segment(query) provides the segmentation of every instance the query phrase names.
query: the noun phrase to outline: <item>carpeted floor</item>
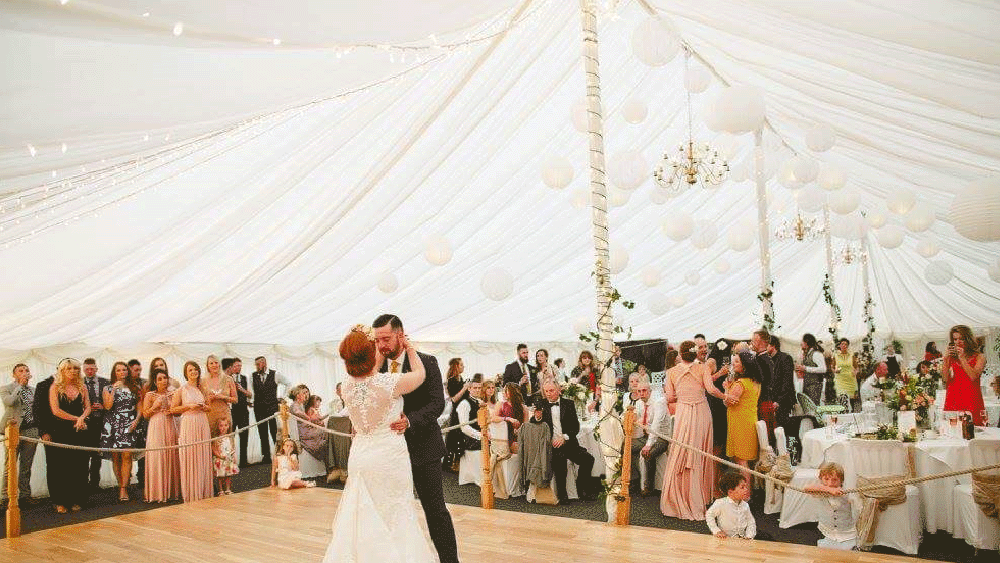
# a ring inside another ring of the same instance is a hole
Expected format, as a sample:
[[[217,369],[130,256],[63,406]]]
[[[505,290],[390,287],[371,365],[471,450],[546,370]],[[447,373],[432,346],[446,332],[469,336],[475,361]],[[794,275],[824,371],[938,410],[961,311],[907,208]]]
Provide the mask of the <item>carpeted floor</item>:
[[[117,501],[117,489],[104,489],[92,494],[90,505],[79,512],[62,515],[56,514],[48,503],[22,507],[22,533],[94,520],[122,514],[154,509],[165,505],[147,503],[137,500],[122,503]],[[925,534],[918,557],[960,563],[983,563],[997,561],[997,551],[983,551],[976,555],[974,549],[961,540],[956,540],[946,533]],[[530,504],[522,498],[494,501],[496,509],[599,521],[605,521],[603,504],[599,502],[575,501],[568,505],[553,506]],[[694,522],[665,517],[659,512],[659,496],[645,498],[635,497],[632,502],[631,525],[672,529],[708,534],[707,526],[703,521]],[[759,531],[776,541],[812,545],[821,537],[814,524],[801,525],[790,529],[779,529],[777,515],[764,515],[761,510],[763,500],[761,491],[757,491],[751,503]],[[476,485],[458,486],[456,474],[445,473],[444,482],[445,500],[449,503],[473,506],[480,505],[480,491]],[[240,474],[234,477],[233,491],[240,492],[269,486],[268,466],[257,465],[242,469]],[[141,498],[141,492],[137,485],[132,485],[130,493],[133,498]],[[874,548],[874,552],[897,553],[884,548]],[[327,485],[321,481],[319,485],[341,489],[341,484]]]

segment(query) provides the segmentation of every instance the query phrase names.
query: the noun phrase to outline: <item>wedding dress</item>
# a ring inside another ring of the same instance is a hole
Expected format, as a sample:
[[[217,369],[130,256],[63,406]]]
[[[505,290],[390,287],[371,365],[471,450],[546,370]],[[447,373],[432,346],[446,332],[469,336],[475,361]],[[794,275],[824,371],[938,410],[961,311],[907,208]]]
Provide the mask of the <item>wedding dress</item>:
[[[344,383],[343,398],[356,434],[349,453],[350,476],[344,489],[334,522],[332,538],[323,561],[327,563],[435,563],[438,559],[417,516],[410,461],[404,436],[390,430],[389,425],[403,411],[403,399],[396,390],[402,374],[376,373],[368,378],[350,378]]]

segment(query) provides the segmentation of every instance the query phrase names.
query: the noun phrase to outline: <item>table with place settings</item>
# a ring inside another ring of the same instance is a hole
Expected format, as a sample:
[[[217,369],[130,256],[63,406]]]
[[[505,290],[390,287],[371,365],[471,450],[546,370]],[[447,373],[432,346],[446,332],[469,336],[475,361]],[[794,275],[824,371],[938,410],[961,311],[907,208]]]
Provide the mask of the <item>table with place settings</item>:
[[[923,439],[911,444],[914,449],[914,469],[917,476],[921,476],[970,469],[972,463],[968,442],[962,438],[937,437],[932,439]],[[823,462],[835,462],[843,466],[845,474],[844,487],[856,487],[857,477],[852,455],[852,439],[847,433],[841,432],[830,433],[825,427],[808,431],[803,439],[802,467],[818,468]],[[971,482],[971,476],[965,475],[922,482],[917,484],[921,491],[921,513],[925,529],[931,533],[941,530],[953,533],[954,523],[952,499],[955,485]],[[976,438],[994,441],[1000,449],[1000,428],[977,428]],[[843,424],[840,429],[847,430]]]

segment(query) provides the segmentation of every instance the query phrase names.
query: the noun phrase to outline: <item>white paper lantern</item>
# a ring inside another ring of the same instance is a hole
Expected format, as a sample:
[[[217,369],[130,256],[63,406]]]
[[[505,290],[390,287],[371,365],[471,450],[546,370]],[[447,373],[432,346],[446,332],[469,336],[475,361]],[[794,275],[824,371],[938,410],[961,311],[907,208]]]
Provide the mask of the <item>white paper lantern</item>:
[[[664,232],[672,241],[679,242],[685,240],[692,234],[694,227],[694,221],[690,215],[683,211],[679,211],[671,216],[665,219],[662,226]]]
[[[440,266],[446,264],[451,260],[453,253],[450,243],[444,237],[436,236],[427,240],[425,244],[424,255],[427,261],[433,265]]]
[[[749,86],[741,85],[736,85],[723,89],[720,93],[714,104],[715,111],[719,112],[723,130],[736,134],[758,131],[764,123],[765,109],[763,98],[757,89]]]
[[[727,232],[726,238],[728,247],[734,251],[741,252],[748,250],[753,244],[756,239],[755,229],[757,225],[755,221],[745,219],[731,225]]]
[[[949,210],[949,219],[959,234],[971,240],[981,242],[991,242],[1000,241],[1000,177],[992,177],[984,179],[973,181],[957,194]]]
[[[817,161],[806,155],[799,155],[793,158],[793,172],[796,180],[804,184],[814,181],[817,177],[819,170],[819,166]]]
[[[898,188],[890,193],[886,200],[886,204],[889,210],[898,214],[905,214],[915,205],[916,201],[915,194],[911,190],[904,188]]]
[[[572,330],[574,334],[578,335],[583,334],[589,334],[589,332],[594,331],[595,327],[591,324],[591,320],[585,317],[580,317],[574,322]]]
[[[696,94],[704,92],[710,84],[712,79],[712,75],[707,69],[700,65],[696,64],[691,64],[685,73],[684,82],[685,89],[692,94]]]
[[[867,214],[867,220],[870,226],[875,229],[878,229],[885,225],[887,221],[887,217],[885,213],[881,211],[872,211]]]
[[[397,290],[399,285],[397,276],[392,272],[383,272],[380,276],[377,283],[378,290],[387,294],[391,294]]]
[[[950,282],[954,276],[954,270],[950,263],[943,260],[935,260],[928,263],[925,269],[925,278],[928,283],[932,285],[944,285]]]
[[[567,159],[561,156],[557,156],[550,159],[544,166],[542,170],[542,179],[547,186],[554,189],[561,189],[567,186],[573,180],[574,174],[572,163]]]
[[[697,249],[703,250],[712,246],[718,238],[718,232],[715,221],[700,219],[694,222],[694,227],[691,236],[692,245]]]
[[[662,205],[666,203],[671,198],[671,194],[669,191],[661,189],[657,187],[650,191],[650,200],[653,204],[658,205]]]
[[[907,229],[915,233],[926,231],[935,222],[935,214],[933,208],[929,205],[923,202],[917,202],[910,211],[905,214],[904,219],[904,223]]]
[[[831,211],[838,214],[845,215],[850,214],[858,208],[860,201],[860,193],[856,188],[850,187],[831,192],[827,194],[827,203]]]
[[[996,283],[1000,283],[1000,259],[997,259],[987,267],[987,274],[990,279]]]
[[[574,128],[579,132],[586,133],[589,131],[589,122],[588,101],[585,97],[577,101],[571,108],[571,117]]]
[[[778,171],[778,182],[783,186],[791,190],[795,190],[801,188],[803,184],[797,180],[794,170],[795,161],[794,157],[783,162]]]
[[[716,149],[721,156],[727,161],[732,161],[738,153],[740,149],[740,138],[730,133],[722,132],[711,142],[711,146]]]
[[[844,217],[831,218],[831,236],[851,241],[861,240],[867,233],[868,229],[868,225],[860,215],[848,215]]]
[[[821,211],[826,201],[826,193],[815,185],[807,185],[795,193],[797,203],[800,209],[808,213],[813,213]]]
[[[824,152],[832,148],[835,142],[835,133],[833,129],[827,125],[818,124],[809,129],[805,135],[805,142],[808,148],[815,152]]]
[[[676,308],[682,307],[686,304],[688,300],[686,295],[678,294],[674,294],[669,297],[668,301],[671,307]]]
[[[651,175],[651,170],[641,152],[629,150],[616,153],[612,155],[609,161],[608,174],[611,181],[615,186],[623,190],[634,190],[645,182]]]
[[[685,281],[688,285],[695,286],[699,283],[701,279],[700,274],[697,270],[690,270],[685,275]]]
[[[512,294],[514,278],[507,270],[497,267],[486,270],[481,280],[481,289],[484,295],[489,299],[495,301],[504,301]]]
[[[905,237],[905,231],[901,226],[893,224],[887,224],[877,230],[876,234],[880,245],[887,249],[893,249],[899,247],[902,243]]]
[[[631,41],[632,52],[638,60],[647,65],[655,67],[661,66],[669,62],[676,56],[680,49],[680,45],[677,34],[669,20],[657,17],[650,17],[639,24],[632,34]]]
[[[591,203],[591,193],[584,188],[581,188],[574,191],[571,200],[573,207],[577,209],[581,209],[587,206]]]
[[[817,184],[822,188],[829,191],[835,191],[843,188],[846,182],[846,174],[841,168],[833,164],[826,163],[822,166],[817,178]]]
[[[705,101],[701,109],[702,118],[706,126],[710,131],[717,132],[721,132],[725,130],[725,125],[722,114],[717,108],[717,98],[711,98]]]
[[[632,124],[638,124],[645,120],[648,114],[648,107],[645,102],[636,98],[630,98],[622,105],[621,114],[625,121]]]
[[[608,199],[609,205],[613,208],[621,207],[627,204],[631,196],[631,192],[629,192],[615,188],[610,188],[608,191]]]
[[[661,278],[661,274],[659,269],[650,266],[643,269],[641,276],[642,282],[646,287],[654,287],[660,284]]]
[[[917,252],[922,256],[926,258],[931,258],[937,255],[940,251],[940,246],[938,240],[934,235],[929,234],[922,237],[918,242],[916,248]]]
[[[667,296],[661,293],[657,293],[650,298],[649,305],[649,309],[652,314],[656,316],[661,316],[667,313],[671,308],[669,300]]]
[[[629,255],[627,251],[623,246],[616,244],[612,244],[609,251],[610,259],[609,269],[612,274],[619,274],[627,267],[629,259]]]
[[[730,271],[731,266],[729,262],[724,258],[720,258],[714,263],[713,267],[716,273],[721,275],[725,274]]]

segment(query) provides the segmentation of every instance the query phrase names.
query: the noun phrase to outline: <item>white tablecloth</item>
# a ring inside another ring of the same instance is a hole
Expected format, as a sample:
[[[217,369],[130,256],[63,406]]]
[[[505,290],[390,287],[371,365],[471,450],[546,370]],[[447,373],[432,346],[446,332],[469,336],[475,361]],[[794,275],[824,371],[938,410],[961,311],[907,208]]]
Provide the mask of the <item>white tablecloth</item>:
[[[592,472],[592,476],[597,477],[605,474],[606,468],[599,444],[593,433],[599,420],[595,414],[589,418],[581,421],[578,436],[578,440],[581,446],[585,448],[594,458],[594,464]]]
[[[971,468],[971,459],[967,441],[960,439],[940,438],[931,440],[922,440],[914,444],[914,456],[915,472],[919,476]],[[853,461],[849,436],[840,433],[829,438],[825,427],[806,432],[803,442],[802,466],[815,468],[824,462],[832,461],[841,464],[845,471],[845,487],[854,487],[858,481]],[[929,532],[943,530],[950,533],[954,531],[952,508],[953,489],[959,483],[967,483],[972,480],[967,474],[959,477],[939,479],[920,483],[922,502],[922,517]],[[1000,429],[996,428],[977,429],[977,438],[984,438],[997,441],[997,447],[1000,447]]]

